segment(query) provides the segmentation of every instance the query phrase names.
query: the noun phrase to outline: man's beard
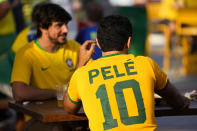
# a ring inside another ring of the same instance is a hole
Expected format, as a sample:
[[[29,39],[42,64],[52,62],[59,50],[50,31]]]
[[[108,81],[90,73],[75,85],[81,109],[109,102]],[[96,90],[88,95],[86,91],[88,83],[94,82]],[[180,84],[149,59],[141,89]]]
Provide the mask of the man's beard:
[[[57,45],[61,45],[66,44],[67,40],[67,33],[62,33],[64,34],[58,34],[58,37],[56,38],[51,37],[51,36],[49,33],[48,37],[52,42],[53,43]],[[59,42],[58,39],[58,38],[62,36],[65,36],[65,38],[63,42]]]

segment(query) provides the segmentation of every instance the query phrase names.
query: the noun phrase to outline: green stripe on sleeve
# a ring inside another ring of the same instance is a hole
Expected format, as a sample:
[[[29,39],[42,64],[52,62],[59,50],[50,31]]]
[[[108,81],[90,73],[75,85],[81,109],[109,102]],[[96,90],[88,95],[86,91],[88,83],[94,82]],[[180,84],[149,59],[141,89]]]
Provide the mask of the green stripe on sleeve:
[[[70,97],[68,93],[68,97],[70,101],[74,104],[81,104],[81,100],[80,102],[73,101]]]

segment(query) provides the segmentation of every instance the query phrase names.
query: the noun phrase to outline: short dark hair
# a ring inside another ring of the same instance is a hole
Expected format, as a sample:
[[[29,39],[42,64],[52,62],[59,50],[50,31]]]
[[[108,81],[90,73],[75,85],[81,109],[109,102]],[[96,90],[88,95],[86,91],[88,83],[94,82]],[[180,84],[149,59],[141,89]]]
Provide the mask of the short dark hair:
[[[123,16],[119,15],[109,15],[111,16],[104,17],[100,22],[98,25],[97,34],[97,38],[103,52],[112,51],[122,51],[124,48],[125,43],[127,42],[128,38],[132,36],[132,25],[129,20],[129,19]]]
[[[42,34],[39,28],[41,27],[45,29],[48,29],[49,26],[51,26],[52,22],[61,22],[68,23],[72,18],[68,12],[58,5],[57,4],[49,3],[45,3],[41,4],[38,11],[37,12],[37,20],[36,18],[37,24],[37,35],[39,38]]]
[[[41,2],[41,3],[36,4],[33,9],[31,15],[31,20],[33,25],[36,26],[38,24],[37,19],[38,19],[40,14],[40,10],[43,4],[45,4],[45,2]]]
[[[103,15],[103,10],[100,4],[99,4],[95,2],[90,2],[90,3],[86,5],[88,6],[85,6],[86,13],[88,20],[89,20],[93,22],[97,23],[102,19],[104,14]]]

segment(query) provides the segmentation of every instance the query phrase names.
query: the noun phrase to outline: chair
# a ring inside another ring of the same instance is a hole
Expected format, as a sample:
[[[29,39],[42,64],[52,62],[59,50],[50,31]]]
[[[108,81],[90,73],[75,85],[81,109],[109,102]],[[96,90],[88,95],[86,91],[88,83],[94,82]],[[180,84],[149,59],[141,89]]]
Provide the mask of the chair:
[[[169,31],[168,26],[164,24],[161,24],[158,22],[162,20],[159,14],[159,9],[160,11],[161,6],[160,2],[150,2],[146,5],[148,20],[148,29],[147,44],[147,51],[149,55],[151,51],[152,52],[155,52],[157,54],[162,55],[164,56],[163,63],[163,67],[165,71],[169,71],[170,67],[170,60],[171,56],[170,41],[171,41],[170,30]],[[162,32],[164,35],[165,39],[164,48],[162,50],[158,50],[158,49],[155,51],[151,49],[150,42],[150,34],[154,32]]]
[[[149,2],[151,3],[147,3],[146,8],[148,23],[147,22],[148,26],[148,30],[146,44],[146,54],[148,54],[149,55],[152,50],[150,43],[150,34],[159,30],[157,27],[157,23],[161,20],[160,19],[158,11],[160,7],[160,2]]]
[[[185,75],[193,73],[197,74],[197,67],[196,69],[197,63],[197,53],[192,54],[190,53],[191,49],[191,44],[189,40],[192,36],[197,36],[197,18],[196,16],[197,12],[197,8],[182,8],[178,10],[177,25],[177,31],[176,29],[178,41],[177,45],[178,47],[181,43],[183,49],[182,51],[183,59],[182,57],[183,67],[183,74]],[[177,56],[176,60],[178,61],[180,58],[180,54],[177,54]]]

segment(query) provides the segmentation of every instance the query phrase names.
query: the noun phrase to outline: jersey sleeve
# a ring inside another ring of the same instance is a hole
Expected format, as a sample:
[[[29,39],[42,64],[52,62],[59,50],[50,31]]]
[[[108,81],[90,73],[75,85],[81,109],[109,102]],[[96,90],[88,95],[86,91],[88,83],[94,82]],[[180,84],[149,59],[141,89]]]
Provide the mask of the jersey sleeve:
[[[168,75],[167,77],[166,73],[164,73],[156,62],[155,62],[150,58],[148,59],[152,67],[153,72],[155,77],[155,90],[159,90],[163,89],[167,86],[168,82]]]
[[[78,91],[77,75],[77,72],[75,72],[71,78],[68,89],[68,93],[69,99],[72,103],[77,104],[81,103],[81,101]]]
[[[31,59],[30,56],[29,57],[27,52],[29,51],[21,50],[18,52],[17,53],[15,57],[12,73],[11,79],[11,83],[16,82],[23,82],[29,85],[30,84],[31,70],[32,70],[31,67],[32,63],[30,59]]]

